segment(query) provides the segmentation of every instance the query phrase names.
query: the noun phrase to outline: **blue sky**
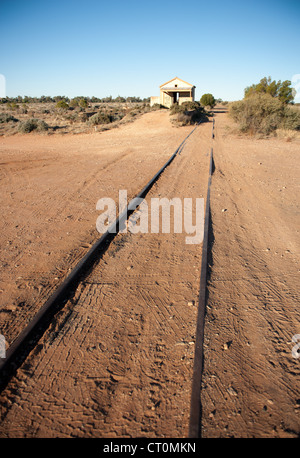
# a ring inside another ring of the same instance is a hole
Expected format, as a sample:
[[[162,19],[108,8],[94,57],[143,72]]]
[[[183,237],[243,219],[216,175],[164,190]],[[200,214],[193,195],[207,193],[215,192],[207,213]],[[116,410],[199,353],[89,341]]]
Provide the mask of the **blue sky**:
[[[188,0],[111,1],[93,0],[0,0],[0,74],[4,75],[6,83],[6,95],[11,97],[18,96],[65,95],[71,97],[79,95],[103,97],[113,95],[146,97],[159,94],[159,85],[176,76],[196,86],[196,101],[205,93],[210,92],[217,98],[228,100],[242,99],[245,87],[259,81],[262,77],[270,75],[273,79],[291,80],[294,74],[300,74],[300,0],[211,0]]]

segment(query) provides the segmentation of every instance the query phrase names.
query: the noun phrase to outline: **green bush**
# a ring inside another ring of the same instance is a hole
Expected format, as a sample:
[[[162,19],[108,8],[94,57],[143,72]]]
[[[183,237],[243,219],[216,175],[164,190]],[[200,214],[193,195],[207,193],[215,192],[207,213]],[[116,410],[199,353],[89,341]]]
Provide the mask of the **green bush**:
[[[114,121],[114,119],[112,115],[105,113],[99,112],[90,117],[89,121],[89,124],[94,125],[104,124],[108,124]]]
[[[78,107],[78,106],[82,108],[87,108],[89,104],[87,98],[83,97],[76,97],[72,99],[69,104],[72,108]]]
[[[293,89],[291,86],[291,81],[287,80],[281,82],[280,79],[277,83],[274,79],[272,82],[271,76],[262,78],[258,84],[253,84],[250,86],[245,88],[244,93],[246,98],[255,94],[268,94],[274,97],[279,99],[282,103],[287,104],[291,103],[294,100]]]
[[[209,106],[211,108],[212,108],[216,105],[216,101],[213,95],[209,93],[205,94],[203,94],[200,100],[200,104],[204,107]]]
[[[35,130],[39,132],[47,131],[49,128],[48,124],[43,121],[38,119],[33,118],[25,121],[20,122],[18,127],[18,131],[21,133],[29,133]]]
[[[78,103],[81,108],[87,108],[88,106],[88,102],[85,98],[81,98]]]
[[[300,125],[300,113],[283,103],[277,98],[265,93],[257,93],[248,97],[241,101],[231,103],[229,109],[229,114],[239,125],[241,131],[252,134],[259,134],[268,135],[279,128],[299,129]]]
[[[69,104],[70,107],[74,108],[78,106],[79,104],[78,99],[75,98],[71,100]]]
[[[16,110],[20,107],[19,106],[18,104],[14,102],[11,102],[7,104],[8,108],[10,108],[12,110]]]
[[[64,100],[59,100],[56,104],[56,108],[62,109],[65,110],[69,109],[69,104]]]

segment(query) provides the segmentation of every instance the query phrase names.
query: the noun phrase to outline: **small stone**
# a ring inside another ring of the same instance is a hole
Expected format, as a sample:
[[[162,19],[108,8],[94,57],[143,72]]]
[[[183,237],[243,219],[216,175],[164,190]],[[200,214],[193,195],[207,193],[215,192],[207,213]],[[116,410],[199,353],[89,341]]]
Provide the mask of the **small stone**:
[[[17,309],[17,305],[15,305],[11,304],[13,305],[8,305],[6,308],[7,311],[11,311],[12,312],[16,310]]]
[[[82,248],[91,248],[92,245],[89,243],[85,243],[85,242],[81,244]]]
[[[188,304],[188,306],[194,306],[195,304],[195,302],[193,301],[189,301]]]
[[[223,210],[222,208],[222,212],[226,212],[227,210],[225,207]]]
[[[224,350],[228,350],[230,347],[232,343],[232,341],[229,341],[225,343],[224,344],[223,346]]]
[[[111,374],[111,379],[116,382],[120,381],[124,379],[124,375]]]
[[[227,389],[227,390],[229,394],[233,396],[237,396],[237,393],[235,389],[231,386]]]

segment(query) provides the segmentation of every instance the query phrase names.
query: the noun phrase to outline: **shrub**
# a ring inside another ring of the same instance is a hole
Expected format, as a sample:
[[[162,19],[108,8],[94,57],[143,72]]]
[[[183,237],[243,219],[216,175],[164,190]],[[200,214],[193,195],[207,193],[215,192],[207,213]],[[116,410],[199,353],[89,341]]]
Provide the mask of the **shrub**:
[[[200,106],[199,102],[185,102],[180,105],[175,104],[171,107],[170,111],[170,115],[178,115],[174,118],[174,122],[182,126],[195,124],[201,121],[207,121],[207,115],[204,110],[204,108]]]
[[[15,117],[11,115],[6,113],[2,113],[1,115],[0,113],[0,123],[7,123],[11,121],[15,121],[14,122],[18,121]]]
[[[68,103],[64,100],[59,100],[56,104],[56,108],[62,109],[65,110],[69,109],[69,107]]]
[[[158,103],[156,103],[151,106],[151,111],[155,111],[161,109],[161,108],[165,108],[164,106]]]
[[[85,98],[81,98],[78,103],[81,108],[87,108],[88,106],[88,102]]]
[[[78,99],[75,98],[71,100],[69,106],[73,108],[77,107],[78,105]]]
[[[181,108],[182,107],[186,110],[198,110],[202,109],[200,103],[195,101],[186,101],[181,104]]]
[[[216,101],[213,95],[209,93],[206,94],[203,94],[200,100],[200,104],[205,107],[205,106],[209,106],[211,108],[215,107]]]
[[[113,122],[113,116],[106,113],[99,112],[89,118],[89,124],[93,125],[106,124]]]
[[[90,125],[108,124],[117,121],[121,120],[126,114],[126,111],[123,109],[108,109],[108,111],[100,112],[97,113],[91,116],[88,121]]]
[[[177,104],[173,104],[170,109],[170,115],[178,114],[180,113],[184,113],[186,110],[184,106],[183,105],[179,105],[176,103]]]
[[[48,124],[43,121],[38,119],[33,118],[25,121],[20,122],[18,127],[18,131],[21,133],[29,133],[35,130],[39,132],[47,131],[49,127]]]
[[[127,114],[124,112],[120,111],[116,113],[113,116],[113,121],[119,121]]]
[[[79,121],[84,122],[88,121],[89,119],[89,117],[87,113],[84,112],[80,114],[79,117]]]
[[[14,102],[11,102],[6,105],[12,110],[16,110],[20,107],[19,106],[18,104]]]
[[[282,124],[281,128],[285,129],[294,130],[300,130],[300,112],[296,107],[286,106],[284,112],[284,116]]]
[[[191,124],[199,123],[200,122],[204,122],[208,120],[208,118],[206,114],[203,109],[197,109],[191,112]]]
[[[300,125],[300,114],[295,110],[283,103],[277,98],[265,93],[256,93],[251,96],[244,99],[244,100],[232,103],[229,108],[229,114],[239,125],[241,131],[253,134],[260,134],[267,135],[279,128],[299,129]]]
[[[188,115],[183,112],[180,113],[178,113],[175,119],[174,118],[175,123],[181,126],[191,125],[191,116]]]
[[[291,81],[287,80],[281,82],[280,79],[277,83],[274,79],[272,82],[270,75],[268,78],[262,78],[258,84],[253,84],[250,86],[245,88],[244,93],[246,98],[253,95],[258,94],[268,94],[279,99],[283,103],[288,104],[292,102],[294,98],[293,92],[293,88],[291,86]]]

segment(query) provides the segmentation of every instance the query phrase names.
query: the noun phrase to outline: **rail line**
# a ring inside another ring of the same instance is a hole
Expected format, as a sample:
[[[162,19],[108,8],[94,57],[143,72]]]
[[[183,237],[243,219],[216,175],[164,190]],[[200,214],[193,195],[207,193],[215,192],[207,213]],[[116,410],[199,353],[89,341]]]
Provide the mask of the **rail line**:
[[[135,197],[129,202],[127,206],[99,239],[94,244],[60,285],[52,294],[29,323],[12,343],[6,352],[6,358],[0,360],[0,392],[4,390],[18,369],[24,362],[30,353],[36,346],[40,339],[49,327],[56,313],[62,309],[79,284],[96,262],[106,251],[113,240],[123,228],[130,215],[136,210],[160,176],[182,150],[187,140],[198,127],[199,122],[184,139],[174,153]],[[207,261],[210,212],[210,188],[213,169],[213,149],[211,147],[209,165],[209,176],[206,200],[202,254],[198,309],[196,327],[196,336],[193,375],[191,393],[189,429],[189,437],[196,438],[201,436],[201,389],[203,358],[204,321],[205,315]],[[212,139],[214,139],[214,120],[213,118]]]
[[[210,191],[212,176],[214,168],[213,153],[213,148],[211,148],[209,169],[209,173],[204,220],[204,233],[202,251],[202,257],[200,277],[199,297],[198,306],[198,312],[196,326],[196,336],[194,358],[194,362],[191,399],[190,408],[189,435],[190,438],[197,438],[201,437],[201,417],[202,413],[201,394],[201,388],[203,368],[203,353],[204,331],[206,300],[207,270],[208,249],[210,218]],[[212,140],[215,138],[215,134],[214,130],[215,126],[215,120],[213,117]]]

